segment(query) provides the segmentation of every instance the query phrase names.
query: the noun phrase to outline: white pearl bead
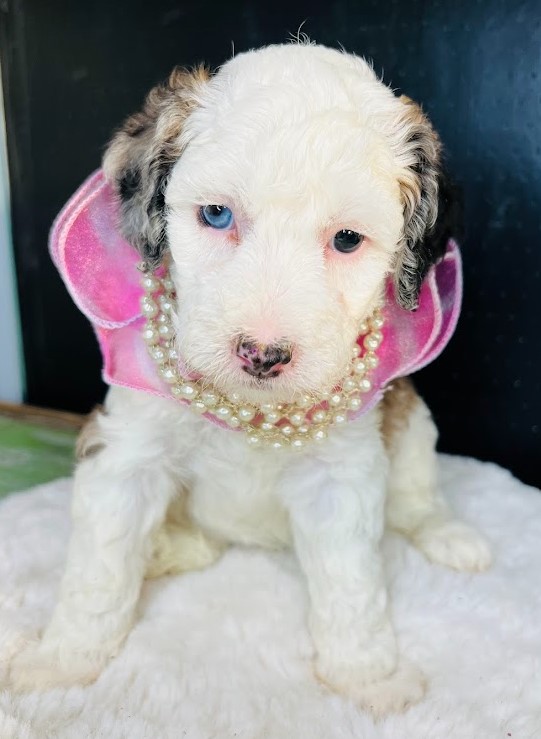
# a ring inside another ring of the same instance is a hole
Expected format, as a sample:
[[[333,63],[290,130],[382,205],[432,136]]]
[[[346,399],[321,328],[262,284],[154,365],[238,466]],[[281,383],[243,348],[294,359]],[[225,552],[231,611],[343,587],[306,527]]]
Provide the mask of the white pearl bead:
[[[146,317],[155,317],[158,313],[158,307],[152,298],[146,295],[141,298],[141,309],[143,313]]]
[[[275,428],[273,423],[267,422],[262,422],[260,425],[260,429],[263,431],[267,432],[272,430]]]
[[[364,339],[364,345],[368,350],[372,351],[376,350],[379,346],[381,342],[383,337],[381,331],[374,331],[366,336]]]
[[[178,362],[179,360],[179,355],[176,349],[174,347],[170,349],[169,348],[168,353],[169,359],[173,362]]]
[[[333,422],[337,425],[343,424],[343,423],[347,422],[347,415],[346,413],[338,412],[333,415]]]
[[[172,292],[175,288],[174,284],[172,280],[169,276],[166,276],[162,281],[163,288],[168,292]]]
[[[319,409],[312,414],[312,421],[315,423],[321,423],[326,420],[327,415],[326,411],[322,409]]]
[[[275,411],[275,405],[270,403],[265,403],[260,406],[260,408],[261,412],[266,415],[268,413]]]
[[[285,425],[280,428],[280,429],[282,433],[286,436],[291,436],[291,435],[294,431],[294,427],[290,425]]]
[[[326,439],[327,437],[327,432],[323,429],[317,429],[312,432],[312,438],[316,441],[322,441]]]
[[[172,338],[174,334],[173,328],[170,324],[166,323],[163,323],[159,325],[159,331],[160,337],[164,338],[164,339],[168,338]]]
[[[303,435],[308,433],[309,431],[309,426],[307,425],[302,425],[297,428],[298,433],[303,434]]]
[[[266,413],[265,414],[265,420],[269,423],[274,424],[281,419],[281,415],[279,412],[275,411],[270,411]]]
[[[342,387],[344,392],[349,393],[354,391],[357,389],[357,385],[356,381],[352,378],[349,377],[344,380]]]
[[[231,409],[226,406],[220,406],[212,412],[216,415],[215,416],[223,420],[224,420],[228,419],[231,415]]]
[[[305,445],[305,443],[303,439],[298,437],[293,439],[291,443],[291,447],[296,450],[298,450],[302,449]]]
[[[296,402],[297,406],[304,409],[309,408],[313,405],[313,401],[311,397],[307,394],[304,394],[300,396],[300,397]]]
[[[342,403],[344,399],[341,393],[335,393],[330,397],[329,401],[329,405],[333,407],[339,407]]]
[[[175,369],[169,366],[166,366],[161,369],[161,374],[164,380],[169,383],[174,383],[178,381],[178,375]]]
[[[367,378],[362,378],[359,382],[359,387],[360,391],[364,393],[368,392],[372,389],[372,385],[371,381]]]
[[[152,346],[150,349],[150,353],[155,362],[161,364],[165,362],[167,358],[166,351],[162,347],[158,346]]]
[[[228,397],[230,401],[234,404],[236,404],[240,403],[241,399],[240,393],[236,392],[232,392]]]
[[[353,370],[356,374],[362,374],[366,371],[367,367],[366,363],[361,359],[358,359],[358,360],[354,362],[352,366]]]
[[[147,323],[143,330],[143,337],[145,341],[149,344],[154,344],[158,341],[159,337],[158,331],[152,323]]]
[[[359,334],[363,335],[367,333],[368,333],[369,329],[368,323],[365,321],[363,321],[359,326]]]
[[[378,330],[382,328],[384,326],[384,322],[383,318],[379,315],[375,315],[371,320],[371,324],[373,328],[374,329]]]
[[[228,425],[232,428],[238,428],[240,425],[240,421],[238,417],[234,415],[232,415],[227,421]]]
[[[247,441],[250,446],[259,446],[261,443],[261,439],[260,435],[256,433],[253,433],[249,435],[248,434]]]
[[[181,387],[181,393],[185,398],[190,399],[195,399],[198,394],[198,390],[196,386],[192,383],[186,382]]]
[[[289,413],[288,419],[293,426],[299,426],[303,424],[305,418],[305,414],[301,412],[294,412],[290,414]]]
[[[254,409],[248,406],[241,406],[238,411],[238,415],[241,421],[245,422],[249,422],[255,417],[256,413]]]
[[[154,276],[148,275],[141,280],[141,284],[144,289],[148,292],[152,293],[158,290],[160,285],[158,280]]]
[[[207,408],[205,404],[200,400],[196,400],[191,404],[191,408],[195,410],[197,412],[202,414],[206,412]]]
[[[173,310],[174,306],[173,302],[165,295],[161,294],[158,300],[161,310],[165,313],[169,313]]]
[[[282,440],[276,439],[271,444],[272,448],[277,449],[281,449],[285,446],[287,441],[286,439]]]
[[[364,358],[368,368],[373,369],[377,367],[379,363],[379,359],[378,358],[375,354],[369,353]]]
[[[218,398],[216,394],[210,391],[204,391],[201,395],[201,399],[207,408],[212,408],[218,404]]]
[[[348,405],[349,410],[354,411],[355,411],[359,410],[362,404],[362,402],[360,398],[356,397],[351,397],[348,401],[347,405]]]
[[[360,350],[360,348],[358,344],[355,344],[353,348],[352,346],[351,356],[353,360],[354,359],[358,358]]]

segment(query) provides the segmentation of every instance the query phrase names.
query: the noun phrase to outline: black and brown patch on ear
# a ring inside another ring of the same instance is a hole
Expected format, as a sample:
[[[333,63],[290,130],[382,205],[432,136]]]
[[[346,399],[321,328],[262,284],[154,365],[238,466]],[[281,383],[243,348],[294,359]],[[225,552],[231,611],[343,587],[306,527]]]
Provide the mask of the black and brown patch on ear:
[[[119,198],[121,206],[121,230],[126,239],[136,248],[149,268],[154,269],[160,264],[167,249],[165,209],[165,190],[172,167],[179,158],[186,143],[182,138],[183,127],[189,115],[198,106],[201,91],[210,77],[209,71],[202,66],[192,71],[176,68],[166,82],[153,88],[148,95],[141,111],[129,117],[113,137],[105,153],[103,165],[106,176],[113,186]]]
[[[420,289],[430,267],[444,255],[449,238],[461,236],[461,206],[457,190],[443,170],[441,162],[441,143],[431,124],[419,106],[403,95],[400,99],[403,107],[399,128],[401,138],[398,155],[404,167],[399,182],[404,208],[404,224],[401,244],[397,259],[395,278],[397,300],[402,307],[412,311],[417,308]]]

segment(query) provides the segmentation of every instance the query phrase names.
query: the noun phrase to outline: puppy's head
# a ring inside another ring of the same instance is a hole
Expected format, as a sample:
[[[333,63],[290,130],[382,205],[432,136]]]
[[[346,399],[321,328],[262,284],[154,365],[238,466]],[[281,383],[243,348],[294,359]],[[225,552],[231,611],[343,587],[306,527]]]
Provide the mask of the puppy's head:
[[[405,310],[414,310],[426,270],[440,257],[451,234],[446,216],[449,194],[442,184],[439,140],[422,111],[408,99],[395,97],[362,59],[318,46],[289,45],[270,47],[235,57],[211,77],[205,70],[173,72],[167,83],[152,90],[142,111],[128,119],[107,150],[103,166],[120,199],[123,232],[151,268],[167,259],[178,295],[176,322],[178,349],[188,367],[227,394],[237,392],[248,401],[289,401],[302,392],[319,393],[335,386],[345,371],[359,326],[381,300],[387,275],[394,274],[397,301]]]

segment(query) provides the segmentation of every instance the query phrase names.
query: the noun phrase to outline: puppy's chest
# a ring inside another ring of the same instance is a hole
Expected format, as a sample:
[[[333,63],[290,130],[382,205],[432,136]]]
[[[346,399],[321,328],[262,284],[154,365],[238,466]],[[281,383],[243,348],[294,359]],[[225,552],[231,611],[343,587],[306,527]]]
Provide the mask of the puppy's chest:
[[[205,433],[204,443],[194,449],[190,460],[189,511],[194,520],[204,529],[226,541],[276,548],[290,545],[290,534],[288,516],[280,500],[279,493],[280,479],[284,472],[285,461],[279,453],[254,451],[248,448],[243,435],[214,427],[211,433]]]

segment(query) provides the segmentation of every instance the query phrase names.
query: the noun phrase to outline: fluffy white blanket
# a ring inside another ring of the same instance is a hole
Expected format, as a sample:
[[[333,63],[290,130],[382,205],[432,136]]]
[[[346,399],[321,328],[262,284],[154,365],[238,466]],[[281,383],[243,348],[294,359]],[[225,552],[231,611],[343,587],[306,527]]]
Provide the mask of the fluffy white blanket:
[[[235,548],[208,571],[146,583],[140,606],[140,617],[122,652],[93,686],[18,696],[0,691],[0,739],[27,739],[103,737],[109,739],[374,739],[539,739],[541,735],[541,495],[493,465],[460,458],[441,457],[441,473],[446,492],[464,518],[476,524],[493,541],[495,566],[486,575],[457,574],[429,564],[400,537],[389,535],[385,543],[395,622],[403,651],[423,668],[431,684],[425,701],[402,715],[389,717],[377,724],[342,698],[329,693],[313,679],[311,669],[312,647],[305,627],[306,593],[297,565],[290,555]],[[69,527],[70,480],[61,480],[6,499],[0,506],[0,658],[18,647],[21,638],[44,625],[52,608],[64,558]]]

